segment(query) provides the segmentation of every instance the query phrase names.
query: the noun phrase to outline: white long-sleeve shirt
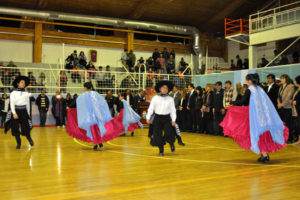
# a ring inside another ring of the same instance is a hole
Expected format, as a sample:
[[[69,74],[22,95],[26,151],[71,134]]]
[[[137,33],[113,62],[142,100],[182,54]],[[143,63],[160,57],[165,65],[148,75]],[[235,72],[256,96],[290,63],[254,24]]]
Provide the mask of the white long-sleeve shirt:
[[[29,115],[30,113],[30,96],[31,94],[25,91],[13,91],[10,95],[10,107],[13,114],[16,114],[15,106],[26,106],[26,108]]]
[[[157,95],[152,98],[146,117],[147,120],[151,120],[150,119],[153,114],[154,113],[160,115],[166,115],[170,114],[173,123],[174,122],[176,121],[176,110],[174,101],[172,97],[170,96],[166,96],[164,97]]]

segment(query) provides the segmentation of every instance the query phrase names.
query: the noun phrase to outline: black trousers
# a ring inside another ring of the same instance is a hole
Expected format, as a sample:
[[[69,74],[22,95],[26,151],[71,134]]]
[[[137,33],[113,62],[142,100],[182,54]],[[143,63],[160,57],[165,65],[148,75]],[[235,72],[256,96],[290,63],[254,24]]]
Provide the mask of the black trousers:
[[[55,117],[56,121],[56,126],[61,126],[65,125],[65,119],[64,116],[62,120],[61,121],[60,117]]]
[[[1,126],[4,126],[5,120],[6,120],[7,112],[1,112]]]
[[[224,115],[220,112],[222,111],[216,111],[214,115],[214,123],[213,128],[215,136],[216,135],[223,135],[223,130],[221,126],[219,124],[223,121],[224,117]]]
[[[291,123],[292,123],[292,109],[286,109],[282,108],[278,110],[278,112],[282,121],[285,122],[286,125],[289,129],[289,140],[291,141],[293,139],[294,135],[293,135]]]
[[[40,117],[40,126],[43,127],[46,125],[47,115],[47,110],[43,109],[39,109]]]
[[[291,128],[292,126],[292,132],[294,137],[299,137],[300,135],[300,116],[296,117],[292,117],[292,123]]]
[[[151,138],[151,145],[154,146],[162,147],[163,146],[167,143],[172,144],[175,142],[175,134],[174,127],[172,127],[172,124],[170,115],[157,115],[156,113],[154,118],[153,125],[153,134]]]
[[[178,124],[181,131],[185,131],[187,129],[186,124],[186,110],[181,110],[183,111],[178,111],[177,118],[177,124]]]
[[[29,142],[32,141],[30,134],[31,129],[32,127],[31,120],[27,112],[26,108],[22,109],[16,109],[16,114],[18,115],[18,119],[13,119],[13,115],[12,118],[12,135],[15,136],[17,144],[20,145],[21,145],[21,140],[20,136],[21,134],[27,138]],[[21,131],[20,133],[19,126],[21,126]]]
[[[189,109],[191,110],[187,110],[188,127],[188,130],[195,132],[197,128],[196,112],[197,111],[193,108]]]
[[[198,132],[203,133],[204,131],[203,120],[202,113],[199,108],[199,111],[196,111],[196,128]]]
[[[212,112],[204,112],[203,124],[204,130],[206,133],[207,134],[213,134],[213,116]]]

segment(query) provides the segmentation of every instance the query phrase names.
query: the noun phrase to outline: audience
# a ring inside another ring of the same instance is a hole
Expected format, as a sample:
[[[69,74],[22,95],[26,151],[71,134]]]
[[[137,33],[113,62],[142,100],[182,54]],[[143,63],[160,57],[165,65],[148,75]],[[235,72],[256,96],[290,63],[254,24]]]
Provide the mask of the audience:
[[[0,126],[3,127],[4,125],[4,121],[5,123],[6,118],[9,108],[9,100],[10,102],[9,98],[5,92],[2,96],[2,97],[0,101],[0,106],[1,120],[1,124]]]
[[[47,119],[47,114],[49,107],[50,103],[49,98],[45,94],[46,90],[44,89],[42,89],[41,94],[37,97],[36,102],[36,106],[37,104],[40,115],[40,127],[45,127]]]

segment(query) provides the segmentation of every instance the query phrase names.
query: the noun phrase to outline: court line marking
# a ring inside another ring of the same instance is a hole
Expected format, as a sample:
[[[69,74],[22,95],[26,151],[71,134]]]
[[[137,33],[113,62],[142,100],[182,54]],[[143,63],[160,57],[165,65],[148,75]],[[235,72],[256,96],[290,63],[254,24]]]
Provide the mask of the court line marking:
[[[205,177],[193,179],[189,179],[178,181],[177,181],[162,183],[133,187],[121,189],[116,189],[98,192],[85,193],[79,194],[73,194],[62,196],[52,197],[40,199],[43,200],[52,200],[65,199],[69,199],[85,197],[89,197],[98,195],[109,194],[117,193],[128,192],[139,190],[148,189],[158,188],[173,185],[179,185],[192,183],[217,179],[222,179],[239,176],[243,176],[253,174],[267,172],[284,168],[286,167],[282,167],[280,168],[267,169],[259,170],[251,170],[253,171],[234,173],[236,174],[229,173],[225,175],[213,176],[209,177]]]
[[[254,166],[276,167],[295,168],[300,168],[300,165],[291,165],[273,164],[268,164],[252,163],[248,163],[232,162],[220,161],[202,160],[185,159],[181,158],[173,158],[165,156],[152,156],[148,155],[138,154],[123,152],[112,150],[106,150],[106,151],[114,153],[129,155],[134,156],[145,157],[158,159],[171,160],[179,161],[192,162],[204,163],[213,164],[218,164],[235,165]]]
[[[117,144],[115,144],[109,141],[110,142],[106,142],[106,143],[111,145],[114,146],[124,147],[128,148],[132,148],[147,149],[153,149],[153,147],[142,147],[132,146],[128,146]],[[185,149],[190,149],[188,150],[195,149],[208,149],[209,147],[196,148],[182,147],[178,148],[178,146],[176,149],[184,150]]]
[[[154,156],[139,154],[123,152],[112,150],[107,150],[105,151],[115,153],[129,155],[134,156],[152,158],[157,159],[172,160],[190,162],[205,163],[212,164],[216,164],[235,165],[254,166],[263,166],[276,167],[295,168],[300,168],[300,166],[298,165],[291,165],[273,164],[269,164],[265,165],[257,163],[249,163],[231,162],[220,161],[202,160],[187,159],[179,158],[174,158],[163,156],[165,157],[159,156]],[[91,148],[93,147],[80,142],[76,139],[74,137],[74,141],[79,144],[86,147]]]

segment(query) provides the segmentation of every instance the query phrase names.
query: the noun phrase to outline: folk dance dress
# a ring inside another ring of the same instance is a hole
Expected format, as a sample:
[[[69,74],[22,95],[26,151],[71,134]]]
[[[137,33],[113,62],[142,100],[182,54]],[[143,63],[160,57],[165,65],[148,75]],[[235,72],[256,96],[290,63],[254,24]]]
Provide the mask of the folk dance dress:
[[[74,138],[78,139],[85,142],[91,142],[94,144],[101,144],[105,142],[109,141],[117,137],[122,134],[126,130],[133,131],[140,126],[141,128],[140,118],[130,107],[126,101],[123,101],[124,108],[123,108],[118,116],[114,118],[112,117],[107,103],[104,98],[95,91],[86,92],[81,95],[77,98],[76,103],[77,108],[72,108],[68,109],[68,122],[66,128],[68,134]]]
[[[258,154],[261,152],[274,152],[286,146],[286,142],[288,138],[289,132],[288,128],[284,124],[281,120],[273,104],[267,95],[261,87],[250,86],[241,100],[236,102],[234,106],[229,107],[228,111],[223,121],[220,125],[223,127],[225,136],[229,136],[233,138],[239,145],[241,147],[247,150],[251,150]]]

